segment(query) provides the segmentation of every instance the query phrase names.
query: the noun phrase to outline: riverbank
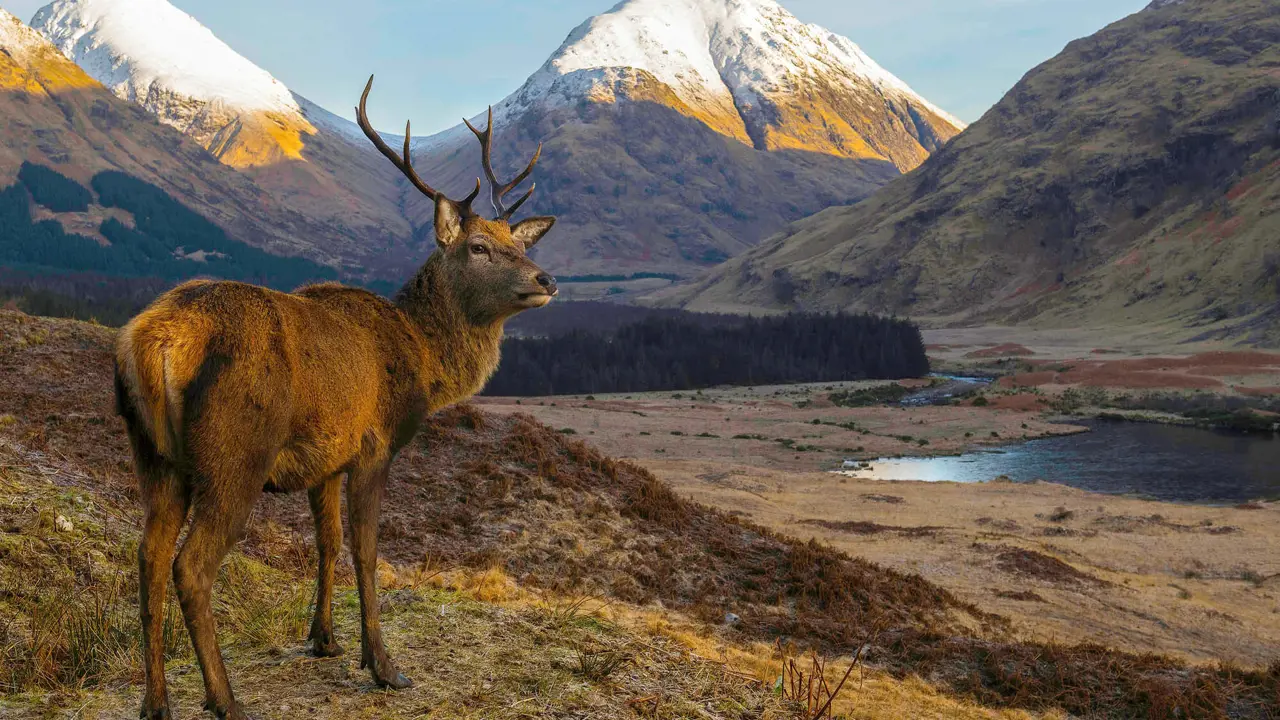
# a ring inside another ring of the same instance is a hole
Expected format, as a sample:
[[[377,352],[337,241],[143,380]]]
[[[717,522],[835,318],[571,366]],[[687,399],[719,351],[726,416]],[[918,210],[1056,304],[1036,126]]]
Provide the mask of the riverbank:
[[[1170,503],[1091,493],[1055,484],[915,482],[882,481],[694,460],[655,460],[644,464],[684,495],[746,517],[793,536],[816,539],[878,563],[919,574],[979,606],[1013,618],[1018,631],[1040,641],[1095,642],[1135,651],[1158,651],[1204,662],[1223,659],[1261,666],[1275,661],[1280,641],[1280,503],[1252,503],[1222,508]]]
[[[713,389],[700,392],[649,393],[535,398],[477,398],[478,406],[502,414],[525,412],[566,433],[582,436],[611,455],[638,460],[691,459],[736,463],[788,471],[819,471],[839,468],[845,459],[870,460],[886,457],[955,455],[974,448],[997,446],[1017,441],[1085,432],[1085,428],[1042,416],[1042,403],[1015,398],[985,407],[946,405],[910,407],[877,404],[844,408],[828,399],[833,394],[853,394],[886,385],[882,381]],[[928,388],[929,380],[909,380],[901,383],[913,389]]]
[[[1048,483],[901,482],[839,476],[831,472],[843,457],[871,460],[899,456],[938,457],[1088,431],[1052,407],[1056,395],[1031,388],[992,388],[986,403],[908,407],[895,406],[837,407],[826,399],[829,394],[868,387],[865,383],[569,398],[483,399],[484,409],[501,414],[525,411],[566,433],[581,435],[611,454],[634,459],[687,496],[795,537],[812,538],[896,569],[919,574],[974,604],[1011,618],[1018,632],[1040,641],[1095,642],[1138,652],[1165,652],[1203,663],[1223,659],[1261,667],[1274,661],[1280,635],[1280,504],[1261,502],[1210,507],[1093,493]]]

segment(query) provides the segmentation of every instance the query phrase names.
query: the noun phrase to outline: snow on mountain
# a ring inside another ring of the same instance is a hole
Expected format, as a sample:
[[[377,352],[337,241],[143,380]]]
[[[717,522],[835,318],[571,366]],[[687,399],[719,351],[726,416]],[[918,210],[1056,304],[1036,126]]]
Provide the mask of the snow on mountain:
[[[723,134],[736,137],[761,149],[812,149],[850,157],[886,157],[907,170],[966,125],[918,95],[902,81],[876,63],[853,42],[814,24],[805,24],[773,0],[626,0],[608,12],[590,19],[574,30],[555,54],[523,86],[494,109],[500,122],[536,107],[569,107],[583,100],[612,103],[620,99],[654,99],[653,80],[675,95],[666,101]],[[423,149],[467,137],[461,128],[453,128],[423,144]],[[894,133],[910,135],[919,147],[910,147]],[[817,105],[816,117],[801,118]]]
[[[333,245],[366,245],[369,237],[387,238],[391,249],[377,254],[377,264],[394,266],[413,243],[413,230],[401,209],[400,175],[374,151],[355,125],[292,93],[288,87],[228,46],[197,20],[164,0],[57,0],[36,13],[32,25],[66,56],[118,97],[138,105],[204,147],[224,164],[240,170],[285,208],[333,229],[341,239]],[[377,271],[399,274],[398,267],[379,267]]]
[[[22,62],[31,54],[47,46],[47,41],[16,17],[0,7],[0,49],[6,52],[18,62]]]
[[[119,97],[143,106],[161,121],[194,138],[227,164],[237,167],[269,165],[284,159],[300,159],[305,137],[315,133],[289,88],[233,50],[191,16],[163,0],[57,0],[38,11],[31,24],[64,54]]]
[[[36,12],[31,25],[49,39],[54,45],[118,96],[144,105],[156,95],[167,94],[241,110],[300,114],[300,109],[287,87],[225,44],[194,18],[164,0],[58,0]]]

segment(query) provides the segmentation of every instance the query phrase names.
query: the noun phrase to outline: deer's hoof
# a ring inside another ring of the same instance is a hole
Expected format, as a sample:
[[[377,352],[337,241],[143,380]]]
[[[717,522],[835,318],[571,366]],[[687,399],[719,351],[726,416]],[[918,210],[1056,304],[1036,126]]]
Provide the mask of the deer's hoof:
[[[317,657],[326,658],[332,658],[341,656],[345,651],[340,645],[333,641],[323,642],[317,639],[313,641],[312,648],[312,654]]]
[[[397,690],[401,690],[409,688],[413,686],[413,682],[403,674],[393,670],[385,677],[375,674],[374,680],[379,687]]]
[[[172,716],[169,708],[166,706],[158,708],[149,708],[143,707],[140,711],[139,716],[140,720],[171,720]]]
[[[225,707],[218,707],[212,703],[206,703],[205,709],[211,712],[220,720],[255,720],[251,716],[247,714],[239,703],[234,701]]]

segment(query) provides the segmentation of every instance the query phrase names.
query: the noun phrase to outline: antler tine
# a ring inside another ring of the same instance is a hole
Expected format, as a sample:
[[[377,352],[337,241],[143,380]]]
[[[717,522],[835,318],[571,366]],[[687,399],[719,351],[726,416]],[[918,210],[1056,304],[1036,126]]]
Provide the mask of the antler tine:
[[[506,212],[501,202],[502,196],[499,192],[499,183],[492,165],[492,132],[493,128],[492,113],[491,105],[488,111],[488,122],[485,130],[481,131],[472,125],[468,119],[464,118],[464,122],[470,131],[475,135],[481,146],[482,156],[482,167],[491,187],[491,202],[495,212],[500,218]]]
[[[477,178],[475,187],[469,195],[462,201],[462,205],[469,210],[472,204],[479,194],[482,188],[482,182],[480,178]]]
[[[531,197],[536,189],[536,182],[529,189],[526,193],[509,208],[505,212],[504,219],[508,219],[513,216],[518,209]]]
[[[540,157],[543,147],[540,143],[531,161],[513,180],[503,185],[498,180],[492,164],[493,118],[493,109],[491,105],[488,110],[486,129],[482,131],[473,126],[468,119],[464,118],[464,122],[481,144],[483,168],[491,187],[491,202],[498,219],[509,220],[514,214],[531,196],[535,188],[536,184],[509,208],[505,207],[502,199],[529,177]]]
[[[367,100],[375,77],[371,75],[361,96],[359,104],[356,109],[358,123],[365,135],[372,141],[375,146],[394,166],[402,172],[419,191],[434,201],[443,196],[420,178],[412,167],[410,156],[410,124],[406,123],[405,141],[403,157],[399,155],[390,147],[386,143],[372,126],[368,119],[366,109]]]

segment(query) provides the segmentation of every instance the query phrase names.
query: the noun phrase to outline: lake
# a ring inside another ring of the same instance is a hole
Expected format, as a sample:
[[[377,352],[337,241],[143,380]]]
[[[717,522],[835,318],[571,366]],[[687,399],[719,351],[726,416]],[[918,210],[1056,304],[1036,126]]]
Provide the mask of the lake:
[[[1275,436],[1231,434],[1187,427],[1142,423],[1096,421],[1085,423],[1091,432],[1036,440],[1004,447],[983,449],[955,457],[883,459],[872,461],[872,468],[850,472],[859,477],[890,480],[985,482],[1004,475],[1019,483],[1043,480],[1103,493],[1131,493],[1169,501],[1226,503],[1280,498],[1280,440]]]

